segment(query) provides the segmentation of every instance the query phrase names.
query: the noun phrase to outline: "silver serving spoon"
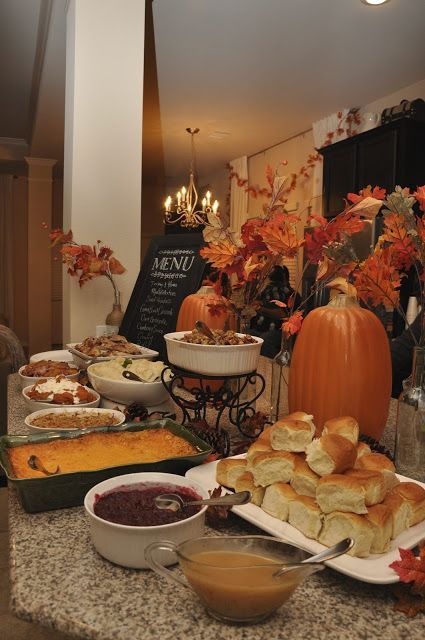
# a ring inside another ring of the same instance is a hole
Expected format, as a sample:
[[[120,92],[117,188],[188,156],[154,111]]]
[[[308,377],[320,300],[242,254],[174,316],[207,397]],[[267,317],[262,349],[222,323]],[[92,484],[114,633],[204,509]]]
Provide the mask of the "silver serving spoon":
[[[157,508],[173,511],[177,511],[189,505],[207,505],[211,506],[216,505],[229,506],[247,504],[251,499],[251,493],[248,491],[243,491],[219,497],[200,500],[195,500],[185,501],[177,494],[162,494],[154,498]]]
[[[354,540],[351,538],[347,538],[340,541],[333,546],[315,555],[308,558],[297,564],[290,564],[283,567],[274,573],[272,577],[278,577],[294,569],[301,568],[303,564],[308,564],[312,563],[314,564],[323,562],[337,557],[345,553],[351,549],[354,544]]]
[[[218,344],[217,338],[215,336],[212,331],[205,322],[199,320],[195,322],[195,327],[199,332],[203,334],[207,337],[213,340],[215,344]]]
[[[34,470],[40,471],[46,475],[51,476],[49,475],[54,475],[60,472],[60,468],[61,467],[57,466],[56,470],[51,472],[47,470],[39,458],[35,455],[31,455],[28,459],[27,462],[28,466]]]
[[[125,378],[129,380],[140,382],[147,382],[141,378],[135,373],[129,370],[123,370],[122,375]]]

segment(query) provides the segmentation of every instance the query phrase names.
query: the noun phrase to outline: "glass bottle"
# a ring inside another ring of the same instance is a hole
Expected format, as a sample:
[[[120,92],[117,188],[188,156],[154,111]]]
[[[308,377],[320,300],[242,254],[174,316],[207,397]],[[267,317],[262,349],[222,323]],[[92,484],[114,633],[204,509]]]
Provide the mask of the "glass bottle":
[[[282,331],[281,347],[279,352],[274,358],[272,362],[271,383],[270,408],[270,420],[275,423],[279,418],[288,413],[287,402],[288,404],[288,390],[290,365],[292,350],[292,339]]]
[[[251,382],[244,376],[241,378],[232,380],[230,385],[233,393],[238,395],[239,400],[239,404],[248,405],[255,411],[256,405],[255,397],[256,395],[256,381]],[[236,318],[236,332],[244,334],[250,333],[250,324],[251,316],[239,315]]]
[[[395,449],[395,463],[397,472],[420,481],[425,481],[425,347],[414,347],[412,369],[412,376],[403,384],[404,388],[398,400]]]

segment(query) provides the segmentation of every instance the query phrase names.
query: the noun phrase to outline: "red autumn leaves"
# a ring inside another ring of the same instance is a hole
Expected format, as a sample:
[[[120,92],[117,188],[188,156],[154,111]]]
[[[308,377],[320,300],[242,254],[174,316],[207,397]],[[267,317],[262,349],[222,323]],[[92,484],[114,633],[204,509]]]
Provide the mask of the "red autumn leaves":
[[[98,240],[94,246],[75,243],[71,229],[65,234],[61,229],[57,229],[50,232],[49,237],[52,242],[52,246],[61,245],[60,253],[62,254],[62,261],[67,267],[67,271],[69,275],[78,277],[78,281],[81,287],[88,281],[99,276],[105,276],[112,280],[112,275],[119,275],[125,272],[124,266],[113,255],[113,250],[105,246]]]
[[[302,246],[309,263],[318,265],[317,281],[326,284],[335,278],[342,277],[352,282],[356,288],[358,297],[367,305],[376,306],[381,304],[397,306],[399,302],[399,287],[406,271],[414,265],[422,282],[424,278],[423,269],[425,262],[425,224],[413,208],[417,201],[420,211],[425,212],[425,186],[418,187],[413,194],[406,188],[397,187],[393,193],[386,195],[385,190],[377,186],[364,188],[357,194],[351,193],[347,195],[347,207],[332,220],[313,214],[308,217],[307,223],[310,227],[303,237],[299,235],[300,218],[285,211],[288,178],[279,177],[267,168],[267,180],[271,188],[269,192],[270,202],[265,207],[265,217],[248,220],[242,227],[239,236],[225,229],[214,219],[216,238],[210,233],[207,246],[201,250],[202,256],[222,273],[232,279],[232,296],[237,297],[240,311],[244,303],[254,309],[272,267],[288,258],[295,258]],[[383,215],[383,231],[372,253],[363,262],[359,261],[351,238],[373,221],[380,210]],[[302,302],[298,309],[290,308],[290,317],[283,322],[283,329],[289,335],[297,333],[302,325]]]

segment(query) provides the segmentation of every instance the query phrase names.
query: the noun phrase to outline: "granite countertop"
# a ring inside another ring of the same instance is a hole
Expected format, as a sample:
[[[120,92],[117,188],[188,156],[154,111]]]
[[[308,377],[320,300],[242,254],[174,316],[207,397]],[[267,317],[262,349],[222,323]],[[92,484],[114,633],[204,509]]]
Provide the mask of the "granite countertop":
[[[374,639],[385,636],[387,640],[424,638],[424,618],[419,614],[414,620],[394,611],[390,586],[368,584],[351,579],[328,568],[302,583],[288,602],[269,620],[258,625],[225,625],[210,618],[191,591],[177,587],[150,571],[125,569],[110,563],[97,554],[91,543],[88,522],[82,507],[32,514],[25,513],[18,501],[15,489],[10,488],[11,607],[15,615],[82,639],[117,640],[180,640],[194,638],[221,640],[318,639]],[[9,384],[9,433],[27,433],[23,420],[26,412],[17,375],[12,375]],[[209,529],[206,535],[264,533],[232,514],[221,532]],[[385,446],[392,446],[394,416],[391,412],[385,440]]]

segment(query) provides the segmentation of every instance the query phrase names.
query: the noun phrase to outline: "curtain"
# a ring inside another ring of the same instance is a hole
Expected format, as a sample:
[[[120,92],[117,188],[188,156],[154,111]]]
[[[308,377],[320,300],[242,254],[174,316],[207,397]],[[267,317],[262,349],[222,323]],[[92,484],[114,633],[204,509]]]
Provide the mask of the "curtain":
[[[13,326],[13,266],[12,261],[13,257],[12,253],[13,249],[12,247],[13,231],[12,226],[13,222],[12,199],[13,176],[9,175],[0,175],[0,323],[6,321],[9,326]]]
[[[230,205],[230,228],[236,232],[240,231],[241,227],[247,220],[248,206],[248,193],[244,187],[239,187],[237,184],[236,179],[231,180]],[[232,168],[238,175],[242,179],[248,179],[248,159],[246,155],[229,162]]]

